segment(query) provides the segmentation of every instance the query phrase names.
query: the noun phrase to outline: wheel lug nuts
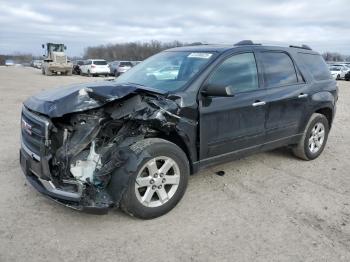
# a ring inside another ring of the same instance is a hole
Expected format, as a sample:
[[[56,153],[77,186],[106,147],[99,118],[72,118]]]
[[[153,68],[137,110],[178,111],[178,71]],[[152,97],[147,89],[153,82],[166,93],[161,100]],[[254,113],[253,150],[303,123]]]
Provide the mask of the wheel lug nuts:
[[[163,177],[165,175],[162,173],[160,173],[160,177]]]
[[[166,179],[164,177],[162,180],[162,183],[165,183],[166,181]]]
[[[155,184],[154,186],[153,184],[152,189],[155,190],[156,188]]]
[[[161,189],[162,187],[162,185],[160,185],[159,184],[158,189]]]
[[[152,179],[150,180],[150,184],[154,184],[155,181]]]
[[[157,178],[158,176],[158,174],[154,174],[154,178]]]

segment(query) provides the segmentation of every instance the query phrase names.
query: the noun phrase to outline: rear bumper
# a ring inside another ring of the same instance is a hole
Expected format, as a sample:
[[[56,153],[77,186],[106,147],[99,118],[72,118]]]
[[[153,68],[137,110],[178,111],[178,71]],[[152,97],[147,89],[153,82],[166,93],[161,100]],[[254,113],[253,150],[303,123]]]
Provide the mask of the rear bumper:
[[[47,173],[48,169],[45,167],[47,163],[47,159],[40,159],[39,161],[35,158],[23,146],[20,150],[20,164],[24,174],[29,183],[39,192],[45,196],[57,202],[66,206],[77,210],[95,214],[106,214],[108,211],[108,207],[104,206],[85,206],[81,204],[82,200],[83,191],[83,187],[78,183],[70,181],[65,182],[68,184],[71,184],[77,190],[67,191],[62,189],[56,186],[50,178],[50,174]]]
[[[110,69],[97,69],[91,68],[90,73],[93,74],[110,74]]]

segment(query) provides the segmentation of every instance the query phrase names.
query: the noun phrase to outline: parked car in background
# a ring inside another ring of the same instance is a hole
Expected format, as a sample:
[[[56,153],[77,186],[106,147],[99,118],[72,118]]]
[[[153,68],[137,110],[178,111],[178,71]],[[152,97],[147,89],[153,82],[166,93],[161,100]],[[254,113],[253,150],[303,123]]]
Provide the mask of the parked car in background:
[[[81,65],[79,66],[82,75],[94,76],[103,75],[108,76],[110,73],[110,68],[106,60],[100,59],[89,59],[84,61],[83,65]]]
[[[331,65],[329,69],[333,78],[337,80],[344,79],[345,79],[345,75],[347,72],[347,70],[345,66],[335,65]]]
[[[75,74],[80,75],[81,73],[80,65],[81,67],[84,63],[84,60],[76,60],[78,61],[74,61],[73,64],[73,69],[72,73]]]
[[[129,70],[129,69],[133,67],[133,63],[130,61],[114,61],[109,64],[110,66],[111,74],[117,77]]]
[[[5,66],[14,66],[15,64],[13,60],[9,59],[8,59],[6,60],[5,61]]]
[[[32,62],[32,66],[35,68],[41,69],[42,67],[42,60],[33,60]]]
[[[346,81],[350,81],[350,71],[348,71],[345,75],[345,79]]]

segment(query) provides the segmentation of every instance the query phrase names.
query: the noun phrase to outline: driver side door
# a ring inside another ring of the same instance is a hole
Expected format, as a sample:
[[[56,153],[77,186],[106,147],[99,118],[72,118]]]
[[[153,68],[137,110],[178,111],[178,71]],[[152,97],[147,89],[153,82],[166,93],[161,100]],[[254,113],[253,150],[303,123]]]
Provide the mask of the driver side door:
[[[260,87],[259,83],[258,70],[254,53],[252,52],[247,52],[233,55],[222,62],[210,75],[204,86],[231,86],[234,91],[234,96],[218,97],[210,97],[202,95],[199,100],[200,122],[199,120],[200,129],[200,157],[201,161],[212,161],[221,156],[240,155],[244,151],[254,151],[259,149],[264,142],[266,110],[265,99],[265,90]]]

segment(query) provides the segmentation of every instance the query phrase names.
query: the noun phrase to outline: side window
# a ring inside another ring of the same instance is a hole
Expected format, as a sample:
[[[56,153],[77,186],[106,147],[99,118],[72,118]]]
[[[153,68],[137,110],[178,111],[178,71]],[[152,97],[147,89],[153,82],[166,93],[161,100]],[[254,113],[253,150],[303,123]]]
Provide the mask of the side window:
[[[275,87],[287,85],[294,84],[298,83],[298,80],[293,62],[290,57],[286,53],[278,52],[263,52],[260,54],[260,58],[264,71],[264,79],[265,87]]]
[[[245,53],[241,54],[235,55],[225,60],[213,73],[210,77],[208,81],[208,85],[214,85],[227,86],[231,85],[236,92],[241,92],[253,90],[258,89],[258,76],[256,63],[255,58],[253,53]]]

